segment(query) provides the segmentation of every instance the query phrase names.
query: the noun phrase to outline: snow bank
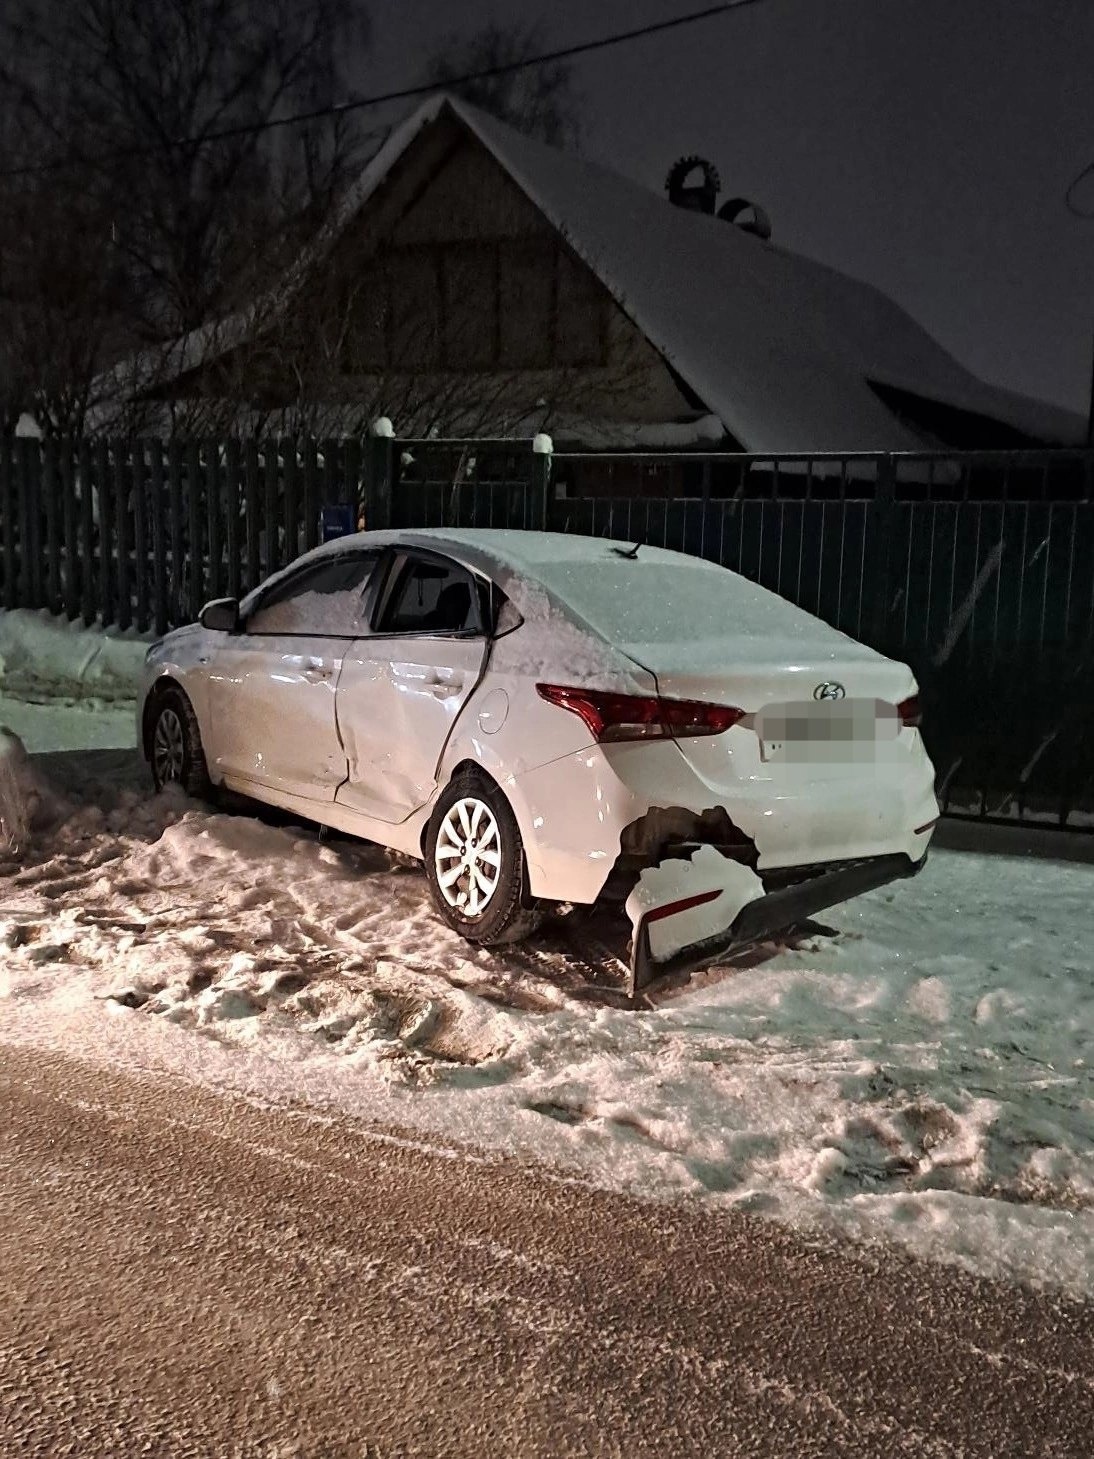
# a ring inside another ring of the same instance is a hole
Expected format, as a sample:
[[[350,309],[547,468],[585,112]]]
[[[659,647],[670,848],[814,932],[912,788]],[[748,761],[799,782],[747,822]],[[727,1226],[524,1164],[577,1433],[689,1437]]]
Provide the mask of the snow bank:
[[[0,1040],[43,1043],[139,1067],[168,1069],[269,1100],[337,1107],[370,1120],[558,1164],[591,1181],[664,1199],[688,1197],[767,1213],[813,1231],[896,1240],[924,1256],[1090,1295],[1094,1290],[1094,954],[1089,935],[1094,868],[937,852],[919,880],[876,892],[828,915],[832,930],[739,967],[710,970],[661,1006],[634,1013],[593,1002],[556,929],[533,947],[493,953],[465,945],[433,917],[422,876],[377,849],[284,824],[284,819],[215,814],[181,797],[148,798],[134,756],[83,754],[42,758],[35,770],[52,786],[58,824],[34,835],[26,865],[7,870],[0,893]]]
[[[121,748],[135,745],[133,705],[149,637],[95,626],[91,628],[38,611],[0,611],[0,726],[17,736],[31,753],[76,748]]]
[[[134,699],[150,636],[98,626],[87,628],[79,621],[72,622],[44,611],[18,610],[0,612],[0,689],[8,696],[111,700]]]
[[[26,751],[18,737],[7,730],[0,728],[0,857],[20,857],[26,848],[31,824],[35,814],[34,793],[35,788],[31,779]]]

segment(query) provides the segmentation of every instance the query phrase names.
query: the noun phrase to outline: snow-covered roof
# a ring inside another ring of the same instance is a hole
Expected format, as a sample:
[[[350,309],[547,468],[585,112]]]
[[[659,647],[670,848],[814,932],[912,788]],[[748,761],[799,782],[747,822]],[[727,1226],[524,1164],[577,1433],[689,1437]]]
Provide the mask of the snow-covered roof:
[[[758,238],[722,220],[671,206],[663,197],[614,172],[538,142],[456,100],[451,105],[599,277],[650,340],[736,438],[752,451],[915,449],[923,442],[901,424],[870,389],[870,380],[1005,422],[1034,436],[1070,443],[1081,439],[1082,421],[1071,413],[986,384],[962,366],[896,303],[876,288]]]
[[[1032,437],[1061,444],[1081,443],[1084,422],[1070,412],[985,383],[960,364],[897,304],[876,288],[756,237],[720,219],[679,208],[633,180],[532,139],[455,97],[432,96],[394,131],[345,196],[331,220],[276,292],[227,321],[200,330],[150,359],[149,370],[182,373],[238,344],[264,317],[282,310],[332,242],[364,206],[420,133],[448,113],[470,130],[608,288],[616,301],[731,435],[752,452],[915,450],[924,440],[889,409],[871,387],[871,382],[1005,423]]]

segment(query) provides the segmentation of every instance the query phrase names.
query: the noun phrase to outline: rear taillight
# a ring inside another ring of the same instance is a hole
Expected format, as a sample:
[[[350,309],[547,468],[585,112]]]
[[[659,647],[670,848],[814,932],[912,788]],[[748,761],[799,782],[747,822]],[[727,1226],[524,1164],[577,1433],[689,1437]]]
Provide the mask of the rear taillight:
[[[721,734],[743,718],[744,711],[736,708],[696,701],[666,699],[539,683],[536,690],[544,700],[578,715],[598,742],[635,740]]]
[[[897,705],[897,712],[903,727],[919,727],[921,723],[921,709],[918,695],[913,695]]]

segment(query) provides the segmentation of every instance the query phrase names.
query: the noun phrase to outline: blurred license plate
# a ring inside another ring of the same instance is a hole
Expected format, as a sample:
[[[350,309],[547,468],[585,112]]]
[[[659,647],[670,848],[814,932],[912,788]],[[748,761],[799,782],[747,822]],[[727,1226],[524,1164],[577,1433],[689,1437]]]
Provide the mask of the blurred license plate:
[[[756,730],[760,744],[761,758],[765,761],[834,761],[852,758],[852,746],[871,746],[880,738],[888,738],[889,719],[895,732],[895,712],[890,716],[883,712],[887,707],[873,700],[851,700],[835,702],[813,703],[808,701],[769,705],[755,717]]]

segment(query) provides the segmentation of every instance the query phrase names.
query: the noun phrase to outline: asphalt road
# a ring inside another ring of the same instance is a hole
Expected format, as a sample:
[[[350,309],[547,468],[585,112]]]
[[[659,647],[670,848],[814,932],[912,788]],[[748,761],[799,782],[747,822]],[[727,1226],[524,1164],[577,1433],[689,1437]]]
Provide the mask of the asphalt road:
[[[917,1264],[893,1252],[827,1251],[752,1217],[722,1217],[696,1206],[657,1207],[485,1157],[419,1143],[336,1119],[273,1111],[154,1077],[132,1079],[37,1051],[0,1047],[0,1451],[5,1456],[301,1456],[707,1456],[1090,1456],[1094,1449],[1094,1311]]]

